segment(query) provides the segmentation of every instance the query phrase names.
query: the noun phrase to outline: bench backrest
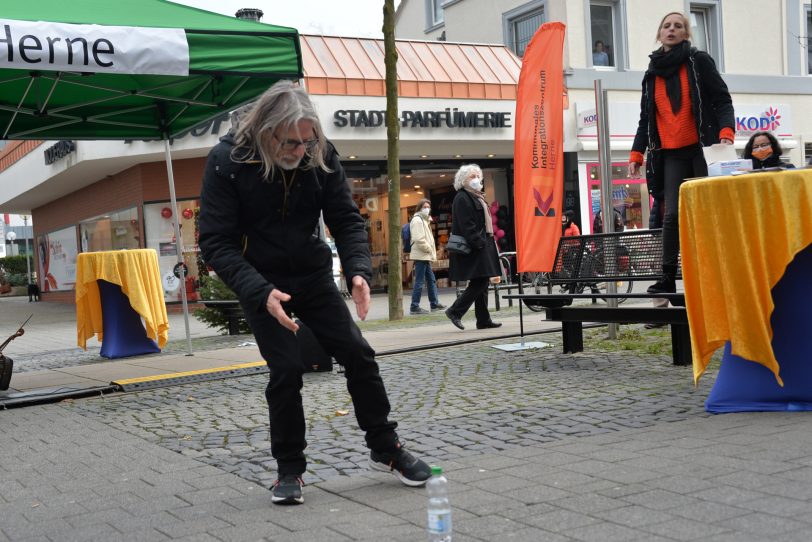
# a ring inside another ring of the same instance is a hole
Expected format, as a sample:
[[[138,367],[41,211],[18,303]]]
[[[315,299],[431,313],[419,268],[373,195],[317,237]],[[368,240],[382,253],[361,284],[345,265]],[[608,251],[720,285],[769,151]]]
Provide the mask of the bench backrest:
[[[561,237],[558,246],[553,270],[550,274],[551,282],[564,283],[574,281],[629,280],[657,280],[662,274],[662,229],[651,229],[649,230],[628,230],[623,232],[565,237]],[[678,277],[681,277],[681,266],[678,270]]]

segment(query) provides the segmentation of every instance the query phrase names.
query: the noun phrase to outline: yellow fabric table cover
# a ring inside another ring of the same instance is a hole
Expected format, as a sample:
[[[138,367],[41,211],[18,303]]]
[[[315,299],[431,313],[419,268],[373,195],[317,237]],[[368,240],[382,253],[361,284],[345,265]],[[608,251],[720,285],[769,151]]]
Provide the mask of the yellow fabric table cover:
[[[144,319],[147,337],[156,341],[160,349],[164,347],[168,339],[168,319],[161,284],[157,253],[148,249],[80,253],[77,258],[76,285],[77,333],[78,345],[86,350],[86,341],[95,335],[101,343],[103,336],[102,309],[97,281],[101,279],[120,286],[123,294],[127,296],[133,309]]]
[[[812,243],[812,170],[807,169],[699,179],[686,182],[681,186],[679,204],[680,236],[684,289],[691,336],[694,383],[702,376],[714,351],[730,340],[733,354],[762,364],[772,371],[781,387],[780,369],[771,346],[773,334],[770,319],[774,306],[771,292],[796,254]]]

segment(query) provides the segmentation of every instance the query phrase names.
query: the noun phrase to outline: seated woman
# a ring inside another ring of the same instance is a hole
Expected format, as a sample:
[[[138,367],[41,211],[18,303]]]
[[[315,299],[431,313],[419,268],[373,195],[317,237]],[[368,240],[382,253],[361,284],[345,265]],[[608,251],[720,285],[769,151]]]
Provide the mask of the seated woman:
[[[753,134],[747,143],[744,149],[743,158],[752,160],[754,170],[775,167],[780,167],[795,168],[793,164],[781,161],[780,156],[784,152],[774,135],[769,132],[761,131]]]

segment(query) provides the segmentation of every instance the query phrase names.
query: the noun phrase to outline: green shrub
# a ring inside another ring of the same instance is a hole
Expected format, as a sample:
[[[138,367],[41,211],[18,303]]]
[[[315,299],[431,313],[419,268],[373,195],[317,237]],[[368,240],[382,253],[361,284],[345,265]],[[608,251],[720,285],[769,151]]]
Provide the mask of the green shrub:
[[[7,279],[11,286],[26,286],[28,283],[27,278],[25,273],[7,273]]]
[[[200,283],[199,291],[201,300],[236,300],[237,296],[219,277],[213,276],[201,275],[199,279]],[[197,319],[203,322],[209,327],[216,329],[224,334],[228,334],[228,322],[226,318],[220,310],[213,308],[204,308],[195,310],[194,315]],[[252,333],[246,321],[242,318],[239,323],[239,333]]]
[[[7,274],[24,274],[27,272],[26,257],[21,255],[19,256],[9,256],[4,258],[0,258],[0,268],[3,268]]]

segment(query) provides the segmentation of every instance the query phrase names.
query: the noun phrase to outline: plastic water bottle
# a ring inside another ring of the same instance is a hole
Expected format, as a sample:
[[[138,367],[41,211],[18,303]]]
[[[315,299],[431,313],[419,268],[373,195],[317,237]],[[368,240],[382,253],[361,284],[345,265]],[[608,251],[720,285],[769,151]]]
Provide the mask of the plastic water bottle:
[[[429,542],[451,542],[452,538],[452,526],[451,509],[448,494],[448,482],[446,478],[442,473],[442,468],[437,466],[431,466],[432,475],[426,485],[428,496],[428,538]]]

